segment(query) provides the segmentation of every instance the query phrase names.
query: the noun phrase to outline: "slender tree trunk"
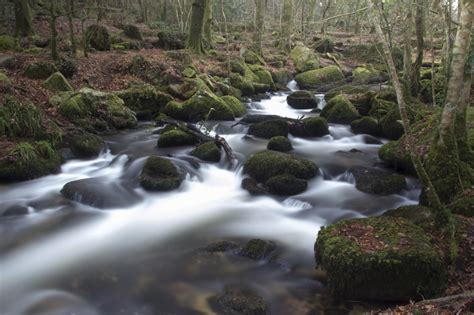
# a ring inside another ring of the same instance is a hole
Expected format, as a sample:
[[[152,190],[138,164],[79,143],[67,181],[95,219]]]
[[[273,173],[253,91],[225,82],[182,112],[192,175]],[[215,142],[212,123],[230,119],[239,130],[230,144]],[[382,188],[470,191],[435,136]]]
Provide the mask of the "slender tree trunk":
[[[407,16],[405,21],[404,34],[404,51],[403,60],[404,68],[403,78],[405,82],[408,92],[411,88],[412,82],[412,48],[411,41],[413,28],[413,24],[412,11],[413,7],[412,4],[414,0],[408,0],[407,7]]]
[[[15,16],[15,36],[30,36],[34,34],[34,30],[33,30],[31,10],[29,0],[15,0],[14,6]]]
[[[50,18],[51,38],[51,55],[53,60],[58,60],[59,58],[57,47],[57,33],[56,22],[57,18],[56,7],[56,0],[50,0]]]
[[[291,38],[293,26],[293,0],[284,0],[282,12],[281,38],[282,36],[280,47],[285,51],[289,52],[291,49]]]
[[[424,45],[425,23],[425,12],[424,8],[426,4],[426,0],[416,0],[416,13],[415,24],[417,43],[417,57],[413,66],[411,85],[411,94],[414,96],[418,95],[419,89],[420,72],[423,61],[424,53]]]
[[[321,28],[321,33],[324,34],[326,33],[326,22],[324,21],[326,17],[328,11],[331,6],[332,2],[332,0],[325,0],[327,1],[322,13],[322,18],[323,22]]]
[[[212,46],[212,22],[213,18],[212,7],[212,0],[207,0],[205,11],[204,22],[204,28],[203,30],[204,34],[204,38],[211,48]]]
[[[77,46],[75,37],[74,32],[73,18],[74,4],[74,0],[68,0],[68,4],[67,9],[68,13],[67,13],[70,37],[71,42],[71,46],[72,56],[75,58],[77,55]]]
[[[262,55],[262,38],[264,31],[264,20],[265,0],[255,0],[256,9],[255,22],[254,39],[254,49],[257,54]]]
[[[206,7],[208,3],[208,0],[193,0],[192,6],[191,17],[191,21],[189,31],[189,36],[188,41],[187,48],[199,54],[203,54],[205,53],[203,45],[203,34],[205,13]]]
[[[231,69],[230,65],[230,61],[229,42],[229,37],[228,30],[227,19],[224,8],[224,0],[220,0],[220,4],[221,14],[223,21],[224,31],[226,42],[226,55],[227,73],[229,77],[230,75]]]

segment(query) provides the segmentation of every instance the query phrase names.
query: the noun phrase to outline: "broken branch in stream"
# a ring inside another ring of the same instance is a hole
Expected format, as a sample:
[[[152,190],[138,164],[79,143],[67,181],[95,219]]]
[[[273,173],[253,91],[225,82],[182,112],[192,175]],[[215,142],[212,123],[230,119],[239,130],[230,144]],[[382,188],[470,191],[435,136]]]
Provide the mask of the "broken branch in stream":
[[[209,136],[204,133],[198,128],[194,124],[182,122],[177,120],[171,119],[161,119],[156,123],[166,125],[170,125],[174,126],[180,130],[185,132],[198,138],[200,142],[209,142],[213,141],[218,147],[223,149],[230,164],[233,165],[237,159],[234,154],[232,149],[225,139],[217,134],[213,137]]]

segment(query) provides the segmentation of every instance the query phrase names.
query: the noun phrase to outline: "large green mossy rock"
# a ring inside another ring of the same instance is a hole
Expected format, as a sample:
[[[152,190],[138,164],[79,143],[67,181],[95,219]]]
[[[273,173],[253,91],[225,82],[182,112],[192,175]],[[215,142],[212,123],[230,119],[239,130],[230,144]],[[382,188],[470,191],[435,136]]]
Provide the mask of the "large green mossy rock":
[[[386,195],[398,193],[406,188],[406,181],[404,176],[398,174],[392,173],[377,169],[373,168],[358,167],[354,167],[349,170],[353,175],[356,183],[355,185],[357,189],[363,192],[371,194],[382,195]]]
[[[25,76],[30,79],[41,80],[45,80],[51,76],[51,75],[57,71],[57,69],[54,64],[48,62],[42,61],[38,61],[40,62],[36,62],[29,64],[25,71]]]
[[[295,123],[290,126],[290,132],[293,136],[300,137],[322,137],[329,134],[329,127],[326,119],[322,117],[309,117],[304,119],[298,123]]]
[[[346,124],[350,124],[351,122],[360,118],[360,115],[354,106],[346,97],[342,95],[338,95],[330,100],[323,109],[320,115],[325,118],[331,123]]]
[[[179,120],[188,121],[213,120],[219,120],[230,121],[234,120],[234,112],[223,99],[208,91],[199,91],[188,100],[182,103],[172,102],[168,103],[164,109],[164,113],[169,116]]]
[[[308,91],[300,90],[302,91],[297,91],[290,94],[287,98],[287,102],[290,107],[297,109],[312,109],[317,108],[318,104],[319,103],[314,94]]]
[[[86,41],[89,46],[99,51],[107,51],[111,49],[111,44],[110,35],[106,27],[99,25],[95,24],[89,26],[86,30]]]
[[[257,83],[263,84],[262,88],[263,87],[266,89],[268,85],[270,91],[276,90],[276,87],[274,82],[273,77],[270,71],[260,66],[254,66],[252,70],[258,78],[258,82]]]
[[[242,57],[244,58],[245,62],[245,63],[253,65],[265,65],[265,62],[263,58],[256,53],[251,50],[249,50],[247,49],[244,53]]]
[[[381,71],[375,69],[370,66],[358,66],[360,67],[356,67],[353,71],[353,82],[360,85],[364,84],[368,84],[379,83],[383,81],[388,78],[384,75],[383,75]]]
[[[397,140],[401,138],[405,133],[400,114],[398,108],[394,108],[385,115],[380,119],[380,124],[382,135],[386,138],[390,140]]]
[[[383,213],[383,216],[403,218],[409,221],[414,224],[419,226],[428,231],[431,227],[430,225],[435,223],[433,213],[430,208],[424,206],[418,205],[410,205],[408,206],[402,206],[398,208],[394,209],[390,209]]]
[[[103,131],[117,129],[130,128],[135,126],[137,122],[134,112],[127,108],[121,98],[114,94],[97,91],[89,88],[84,88],[76,92],[66,92],[53,96],[49,101],[52,105],[57,107],[60,114],[87,130]]]
[[[123,27],[123,29],[124,35],[132,39],[139,40],[143,40],[143,36],[139,28],[135,25],[131,24],[128,24]]]
[[[323,68],[309,71],[298,74],[295,78],[300,88],[305,89],[317,89],[333,83],[336,83],[344,81],[344,76],[341,70],[336,66],[330,66]]]
[[[98,156],[103,149],[105,145],[104,141],[96,135],[87,132],[81,131],[72,134],[69,138],[69,142],[70,148],[75,157],[82,158],[93,158]]]
[[[0,51],[16,50],[18,48],[18,44],[15,38],[8,35],[0,35]]]
[[[259,65],[254,65],[250,66],[242,59],[235,59],[230,62],[231,72],[229,79],[230,79],[231,86],[241,91],[243,96],[251,96],[257,93],[262,93],[276,89],[271,73],[263,67]]]
[[[263,151],[253,155],[245,162],[243,171],[259,182],[265,182],[272,177],[279,175],[289,174],[301,179],[309,179],[315,177],[318,172],[318,167],[313,162],[288,154],[271,151]]]
[[[198,139],[192,135],[184,131],[176,129],[163,132],[160,136],[157,143],[158,147],[169,147],[182,146],[193,145],[197,143]]]
[[[303,192],[307,189],[308,185],[307,181],[303,179],[300,179],[292,175],[286,174],[278,175],[271,178],[265,182],[265,184],[271,194],[282,196],[291,196],[299,194]]]
[[[49,78],[44,81],[43,86],[44,87],[52,91],[57,92],[64,92],[71,91],[75,90],[73,88],[67,80],[60,72],[57,72],[52,74]]]
[[[44,141],[29,143],[24,142],[16,145],[5,154],[0,160],[0,181],[18,181],[34,179],[43,176],[59,171],[61,163],[61,159],[59,155],[48,142]]]
[[[362,117],[362,118],[351,122],[351,127],[352,131],[356,134],[366,134],[371,135],[375,137],[379,137],[381,134],[381,129],[379,124],[377,120],[371,117]]]
[[[117,92],[116,95],[122,99],[127,107],[134,111],[139,119],[151,119],[161,111],[169,102],[173,100],[171,96],[165,93],[156,90],[153,86],[146,84],[142,84],[138,85],[134,85],[125,90]]]
[[[430,236],[419,227],[403,218],[385,217],[371,217],[373,218],[345,220],[322,229],[319,233],[315,246],[315,255],[317,264],[327,272],[329,292],[333,295],[344,299],[390,301],[405,301],[431,297],[442,292],[447,284],[447,271],[440,255],[432,243]]]
[[[241,75],[237,73],[231,73],[230,76],[230,80],[231,86],[235,88],[241,92],[242,96],[251,96],[255,94],[255,89],[254,85],[252,81],[245,78]]]
[[[141,174],[139,178],[140,184],[145,190],[152,191],[168,191],[176,189],[180,186],[184,178],[178,171],[176,167],[172,162],[166,159],[158,157],[149,157],[145,164]]]
[[[285,120],[281,119],[276,119],[254,124],[251,125],[248,130],[248,134],[258,137],[268,139],[278,136],[282,136],[287,137],[289,132],[289,128],[288,124]]]
[[[406,148],[401,145],[402,141],[391,141],[380,148],[378,152],[379,158],[383,161],[385,165],[398,171],[412,175],[417,175],[415,170],[409,153]]]
[[[270,150],[282,152],[287,152],[293,150],[293,147],[290,141],[287,137],[281,136],[276,136],[271,138],[267,145],[267,149]]]
[[[319,68],[320,65],[318,56],[314,52],[314,51],[309,48],[305,46],[296,46],[291,52],[289,56],[293,63],[297,72],[299,73],[308,71],[313,70]]]
[[[459,194],[453,198],[453,202],[446,207],[453,213],[468,217],[474,217],[474,189],[472,188],[467,190],[463,193]]]
[[[240,100],[233,96],[227,95],[226,96],[222,96],[221,98],[233,112],[235,117],[240,117],[244,116],[247,112],[247,108],[246,107]]]
[[[221,152],[218,146],[213,142],[207,142],[200,145],[192,151],[191,152],[190,154],[204,161],[209,162],[219,162],[221,157]]]

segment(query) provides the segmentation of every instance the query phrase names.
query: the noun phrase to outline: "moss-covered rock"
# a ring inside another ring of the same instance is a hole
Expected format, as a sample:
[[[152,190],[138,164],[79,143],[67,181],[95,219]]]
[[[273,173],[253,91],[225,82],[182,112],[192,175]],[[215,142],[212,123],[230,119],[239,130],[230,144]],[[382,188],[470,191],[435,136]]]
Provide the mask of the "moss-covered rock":
[[[81,132],[77,132],[71,135],[69,143],[70,144],[70,148],[75,157],[82,158],[93,158],[98,156],[103,149],[105,145],[104,141],[96,135],[86,132],[82,131]]]
[[[404,219],[384,216],[362,219],[345,220],[322,229],[319,233],[315,246],[315,252],[316,262],[327,272],[328,282],[328,288],[332,295],[348,299],[391,301],[407,301],[413,299],[428,298],[442,292],[447,285],[447,274],[446,267],[436,249],[432,244],[430,236],[419,227]]]
[[[187,121],[214,120],[219,120],[230,121],[234,120],[234,113],[224,100],[212,93],[207,91],[199,91],[188,100],[180,104],[175,102],[171,102],[167,104],[164,110],[165,114],[176,119]]]
[[[388,139],[393,140],[397,140],[401,138],[404,134],[404,128],[401,119],[399,111],[396,107],[395,109],[390,110],[387,114],[380,119],[380,123],[382,135]]]
[[[230,76],[230,82],[232,86],[242,92],[242,96],[251,96],[255,94],[255,90],[253,82],[244,78],[243,76],[237,73],[231,73]]]
[[[258,83],[264,84],[265,86],[265,91],[271,90],[275,90],[276,88],[272,75],[270,71],[259,66],[260,67],[255,67],[253,71],[258,78]],[[267,85],[269,88],[266,87]]]
[[[287,98],[287,102],[290,107],[297,109],[310,109],[317,108],[318,104],[318,101],[314,95],[314,94],[308,91],[300,90],[302,91],[297,91],[290,94]]]
[[[280,119],[272,120],[254,124],[251,125],[248,130],[248,134],[251,135],[262,138],[269,139],[273,137],[280,136],[287,137],[289,132],[289,127],[287,121]]]
[[[256,65],[256,64],[260,65],[264,65],[265,63],[264,59],[256,53],[251,50],[247,49],[242,56],[247,64],[249,64]]]
[[[378,83],[383,81],[387,79],[388,78],[384,75],[383,75],[381,71],[375,69],[370,66],[358,66],[360,67],[356,67],[353,71],[353,82],[357,84],[369,84]]]
[[[137,122],[136,116],[130,109],[126,107],[122,99],[114,94],[97,91],[89,88],[84,88],[76,92],[66,92],[53,96],[49,101],[52,105],[57,107],[60,114],[87,130],[104,131],[108,129],[117,129],[130,128],[135,126]]]
[[[139,40],[143,40],[143,36],[139,28],[135,25],[131,24],[128,24],[123,27],[124,35],[132,39]]]
[[[43,87],[55,92],[64,92],[71,91],[75,90],[73,88],[64,76],[59,72],[55,72],[43,83]]]
[[[143,169],[141,174],[139,178],[140,184],[145,190],[154,191],[168,191],[176,189],[180,186],[184,178],[178,171],[171,161],[163,158],[153,156],[148,158]]]
[[[267,241],[259,239],[251,239],[246,243],[240,251],[239,256],[246,257],[258,261],[265,260],[269,261],[273,260],[278,257],[278,249],[277,244],[271,241]]]
[[[329,52],[330,53],[334,51],[335,44],[334,43],[330,38],[326,37],[317,40],[314,46],[314,48],[317,52],[325,54]]]
[[[343,82],[345,78],[341,70],[336,66],[329,66],[323,68],[309,71],[298,74],[295,78],[300,88],[305,89],[315,89],[320,88],[326,85],[334,83]]]
[[[381,128],[377,121],[374,118],[370,117],[362,117],[362,118],[351,122],[351,128],[354,133],[359,134],[366,134],[371,135],[375,137],[379,137],[381,134]]]
[[[23,142],[16,145],[6,153],[7,154],[0,159],[0,181],[17,181],[34,179],[43,176],[59,171],[61,163],[61,159],[59,155],[48,142],[44,141],[29,143]]]
[[[291,52],[289,56],[293,63],[297,72],[301,73],[319,68],[319,59],[317,55],[309,48],[305,46],[300,45],[295,47]]]
[[[99,25],[95,24],[89,26],[86,30],[86,39],[87,45],[99,51],[107,51],[111,49],[111,44],[110,35],[106,27]]]
[[[156,90],[153,86],[146,84],[140,84],[138,85],[133,85],[127,89],[122,91],[116,92],[116,95],[120,97],[124,102],[125,106],[136,112],[138,118],[148,120],[152,118],[162,110],[173,99],[170,95]]]
[[[397,193],[406,188],[406,181],[404,176],[397,174],[390,173],[388,172],[373,168],[358,167],[350,168],[350,171],[353,175],[355,179],[357,189],[363,192],[380,195],[387,195]]]
[[[271,138],[267,145],[267,149],[270,150],[282,152],[287,152],[293,150],[293,147],[290,141],[287,137],[281,136],[276,136]]]
[[[222,96],[221,98],[233,112],[235,117],[240,117],[244,116],[247,112],[246,106],[238,99],[234,96],[226,95],[227,96]]]
[[[0,35],[0,51],[16,50],[18,46],[18,44],[15,38],[8,35]]]
[[[383,216],[403,218],[407,220],[416,225],[420,226],[426,230],[430,228],[430,224],[434,222],[434,216],[431,210],[427,207],[419,205],[411,205],[407,206],[403,206],[395,209],[388,210],[382,214]]]
[[[292,80],[292,76],[291,72],[286,69],[280,69],[282,70],[273,71],[272,73],[272,77],[275,84],[280,89],[286,88],[287,84]]]
[[[322,137],[329,134],[329,127],[327,122],[325,118],[321,117],[310,117],[302,120],[301,122],[292,124],[290,128],[290,133],[295,136],[300,137]]]
[[[211,162],[219,162],[221,157],[221,152],[218,146],[213,142],[207,142],[200,145],[192,151],[191,152],[190,154],[204,161]]]
[[[379,158],[384,161],[385,165],[399,171],[413,175],[416,175],[413,164],[411,158],[409,154],[405,148],[401,146],[400,141],[391,141],[380,148],[378,152]]]
[[[279,175],[270,178],[264,183],[268,188],[269,192],[275,195],[286,196],[291,196],[299,194],[305,191],[308,185],[306,180],[297,178],[295,176],[287,174]]]
[[[450,203],[447,208],[453,213],[468,217],[474,217],[474,189],[467,189],[464,193],[459,194],[453,198],[453,202]]]
[[[164,29],[157,33],[159,39],[158,44],[159,48],[162,48],[166,50],[177,50],[184,49],[186,45],[186,37],[187,37],[186,33],[178,31]]]
[[[209,303],[217,314],[242,314],[263,315],[267,314],[268,305],[263,298],[256,294],[254,290],[247,288],[227,286],[224,293],[220,294],[220,295],[209,298]]]
[[[351,122],[360,118],[359,114],[353,105],[346,97],[342,95],[338,95],[330,100],[323,109],[320,115],[325,118],[331,123],[350,124]]]
[[[0,73],[0,91],[4,92],[8,91],[11,87],[11,82],[7,75],[1,72]]]
[[[197,138],[182,130],[170,130],[161,134],[159,139],[157,143],[159,147],[167,147],[182,146],[193,145],[199,142]]]
[[[318,172],[318,167],[313,162],[294,156],[288,154],[271,151],[262,151],[251,156],[244,164],[244,173],[248,174],[257,181],[264,183],[273,176],[288,174],[300,179],[309,179],[315,177]]]
[[[29,78],[30,79],[39,79],[44,80],[51,76],[51,75],[57,71],[57,70],[54,64],[48,62],[40,61],[29,64],[25,71],[25,76]]]
[[[252,195],[255,196],[265,195],[269,192],[261,185],[254,179],[249,177],[248,178],[244,178],[241,183],[241,187]]]

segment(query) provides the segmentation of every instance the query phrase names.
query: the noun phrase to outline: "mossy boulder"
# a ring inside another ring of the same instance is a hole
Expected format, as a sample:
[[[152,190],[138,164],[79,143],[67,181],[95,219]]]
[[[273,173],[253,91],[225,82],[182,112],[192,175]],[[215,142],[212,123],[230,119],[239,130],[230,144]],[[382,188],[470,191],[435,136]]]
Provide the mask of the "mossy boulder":
[[[116,92],[116,95],[120,97],[124,102],[125,105],[136,113],[138,118],[148,120],[152,118],[162,110],[173,98],[167,94],[156,90],[152,85],[144,84],[140,84],[138,85],[133,85],[127,89],[122,91]]]
[[[375,137],[379,137],[381,134],[381,128],[377,120],[371,117],[362,117],[361,119],[355,120],[351,122],[351,128],[354,133],[359,134],[366,134],[371,135]]]
[[[57,69],[54,64],[48,62],[42,61],[38,61],[40,62],[36,62],[29,64],[25,71],[25,76],[30,79],[40,80],[44,80],[48,78],[54,73],[58,70]]]
[[[107,51],[111,49],[111,42],[110,35],[106,27],[101,25],[95,24],[89,26],[86,30],[86,39],[87,45],[99,51]]]
[[[290,132],[293,136],[302,137],[322,137],[329,134],[329,127],[326,119],[322,117],[309,117],[304,119],[300,122],[292,124],[290,128]]]
[[[272,75],[270,71],[259,66],[253,70],[255,74],[258,78],[258,83],[263,84],[265,89],[265,91],[270,90],[275,90],[276,88]]]
[[[342,72],[339,67],[335,66],[329,66],[323,68],[309,71],[298,74],[295,78],[300,88],[305,89],[317,89],[325,86],[331,84],[342,82],[345,78]]]
[[[379,158],[383,161],[385,165],[399,171],[413,175],[416,175],[412,161],[409,152],[402,146],[400,141],[391,141],[380,148],[378,152]]]
[[[180,186],[184,178],[178,171],[178,170],[171,161],[163,158],[153,156],[148,158],[145,164],[141,174],[139,178],[140,184],[145,190],[152,191],[168,191],[176,189]]]
[[[125,106],[123,100],[114,94],[97,91],[89,88],[84,88],[76,92],[65,92],[54,96],[49,100],[50,104],[57,107],[60,114],[87,130],[103,131],[107,130],[129,128],[136,126],[137,120],[134,112]]]
[[[208,91],[199,91],[193,95],[190,99],[180,104],[175,102],[171,102],[167,104],[164,110],[165,114],[176,119],[187,121],[214,120],[219,120],[230,121],[234,120],[234,112],[223,99]]]
[[[397,193],[406,188],[406,181],[404,176],[397,174],[391,173],[377,169],[373,168],[358,167],[350,168],[350,171],[353,175],[355,179],[356,184],[356,188],[361,191],[366,193],[380,195],[386,195],[393,194]]]
[[[291,196],[299,194],[303,192],[307,189],[308,185],[307,181],[303,179],[296,178],[295,176],[287,174],[279,175],[270,178],[265,183],[266,187],[268,188],[269,192],[275,195],[286,196]]]
[[[280,69],[282,70],[273,71],[272,74],[273,81],[280,87],[286,87],[287,84],[292,80],[292,76],[291,72],[286,69]]]
[[[237,73],[231,73],[230,76],[230,80],[231,86],[241,91],[243,97],[244,96],[251,96],[255,94],[255,88],[253,82],[250,80],[246,79],[241,75]]]
[[[15,38],[8,35],[0,35],[0,51],[16,50],[18,46],[18,44]]]
[[[387,114],[380,119],[381,132],[383,136],[390,140],[397,140],[401,138],[405,133],[403,125],[401,121],[399,110],[396,108],[390,110]]]
[[[264,59],[256,53],[251,50],[247,49],[242,56],[247,64],[249,64],[256,65],[256,64],[260,65],[264,65],[265,63]]]
[[[175,129],[176,130],[170,130],[162,133],[159,138],[157,143],[159,147],[167,147],[182,146],[193,145],[198,143],[198,139],[192,135],[184,131]]]
[[[297,109],[310,109],[317,108],[318,104],[319,103],[314,94],[308,91],[300,90],[302,91],[297,91],[290,94],[287,98],[287,102],[290,107]]]
[[[383,75],[381,71],[375,69],[369,66],[358,66],[360,67],[356,67],[353,71],[353,82],[357,84],[368,84],[379,83],[387,79],[388,78],[384,75]]]
[[[124,35],[132,39],[139,40],[143,40],[143,36],[139,28],[135,25],[131,24],[128,24],[123,27],[123,29]]]
[[[293,63],[297,72],[299,73],[308,71],[313,70],[319,68],[319,64],[320,65],[318,56],[314,52],[314,51],[309,48],[305,46],[300,45],[293,48],[289,56]]]
[[[326,37],[317,40],[314,46],[315,51],[325,54],[329,52],[330,53],[334,51],[335,44],[334,43],[330,38]]]
[[[249,258],[256,261],[260,261],[264,260],[271,261],[278,257],[279,252],[277,244],[273,242],[260,239],[251,239],[245,244],[238,254],[240,256]]]
[[[290,141],[287,137],[281,136],[276,136],[271,138],[267,145],[267,149],[270,150],[282,152],[287,152],[293,150],[293,147]]]
[[[405,301],[431,297],[442,292],[447,284],[447,271],[440,255],[432,243],[431,237],[419,227],[405,219],[385,216],[362,219],[355,219],[345,220],[321,229],[315,244],[315,255],[317,264],[327,272],[329,292],[334,296],[345,299],[390,301]]]
[[[247,112],[246,106],[238,99],[234,96],[226,95],[227,96],[222,96],[221,98],[233,112],[235,117],[240,117],[244,116]]]
[[[74,89],[63,75],[63,74],[59,72],[55,72],[43,83],[43,87],[55,92],[62,92],[73,91]]]
[[[58,153],[53,148],[49,142],[43,141],[38,142],[30,143],[24,142],[17,144],[6,153],[0,160],[0,181],[18,181],[34,179],[43,176],[60,171],[61,159]]]
[[[186,44],[186,40],[187,34],[181,31],[169,30],[164,29],[157,33],[159,39],[158,44],[159,48],[162,48],[166,50],[180,50],[185,48]]]
[[[351,122],[360,118],[359,114],[352,103],[343,95],[338,95],[330,100],[323,109],[320,116],[325,118],[331,123],[346,124],[350,124]]]
[[[453,198],[453,200],[447,207],[451,212],[457,214],[468,217],[474,217],[474,189],[467,189],[464,193],[459,194]]]
[[[430,224],[434,222],[434,217],[433,213],[430,208],[420,205],[410,205],[406,206],[402,206],[395,209],[390,209],[383,213],[383,216],[403,218],[407,220],[416,225],[420,226],[426,230],[430,228]]]
[[[11,88],[11,82],[7,75],[1,72],[0,73],[0,91],[6,92],[7,91]]]
[[[251,135],[262,138],[269,139],[273,137],[280,136],[287,137],[289,132],[289,128],[288,124],[285,120],[279,119],[275,119],[277,120],[272,120],[254,124],[251,125],[248,130],[248,134]]]
[[[86,132],[82,131],[81,132],[77,132],[71,135],[69,143],[70,144],[70,148],[75,157],[82,158],[93,158],[98,156],[103,149],[105,145],[104,141],[96,135]]]
[[[245,162],[243,171],[259,182],[263,183],[275,176],[287,174],[292,175],[297,178],[307,180],[316,176],[319,169],[313,162],[291,155],[273,151],[263,151],[253,155]]]
[[[218,146],[213,142],[207,142],[200,145],[191,152],[190,154],[204,161],[211,162],[219,162],[221,157],[221,152]]]

